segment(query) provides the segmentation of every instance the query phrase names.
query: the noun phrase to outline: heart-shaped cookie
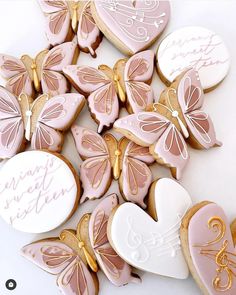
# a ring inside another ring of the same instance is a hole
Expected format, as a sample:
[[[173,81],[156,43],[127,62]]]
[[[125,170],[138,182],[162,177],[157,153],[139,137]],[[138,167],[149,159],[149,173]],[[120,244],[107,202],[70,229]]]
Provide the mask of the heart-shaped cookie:
[[[126,261],[131,265],[142,270],[161,275],[182,279],[188,278],[188,268],[181,249],[179,233],[182,217],[184,216],[191,205],[191,200],[187,191],[180,185],[176,182],[168,178],[164,178],[153,183],[150,192],[150,213],[154,218],[158,215],[158,221],[154,220],[144,211],[136,205],[131,203],[125,203],[118,207],[109,219],[108,232],[109,240],[116,252]]]
[[[232,295],[236,295],[236,253],[229,223],[221,207],[213,203],[207,202],[203,202],[192,207],[183,219],[181,229],[181,237],[182,245],[186,259],[189,265],[192,274],[195,280],[205,295],[218,295],[216,294]]]
[[[169,1],[164,1],[152,0],[148,1],[138,0],[95,0],[97,1],[92,1],[91,8],[93,16],[99,28],[110,41],[125,54],[132,55],[147,48],[152,45],[165,28],[170,18],[170,5]]]

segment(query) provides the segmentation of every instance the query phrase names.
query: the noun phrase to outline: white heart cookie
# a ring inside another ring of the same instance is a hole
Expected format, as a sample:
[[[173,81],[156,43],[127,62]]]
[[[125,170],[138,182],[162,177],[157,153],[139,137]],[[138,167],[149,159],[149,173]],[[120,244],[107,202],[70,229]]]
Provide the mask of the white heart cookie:
[[[179,183],[167,178],[163,178],[154,183],[154,200],[156,209],[155,212],[158,216],[158,223],[154,220],[144,211],[136,205],[131,203],[125,203],[118,207],[109,221],[109,239],[115,250],[121,257],[131,265],[137,268],[148,272],[181,279],[187,278],[189,272],[181,249],[179,231],[182,218],[190,207],[192,203],[188,193]]]

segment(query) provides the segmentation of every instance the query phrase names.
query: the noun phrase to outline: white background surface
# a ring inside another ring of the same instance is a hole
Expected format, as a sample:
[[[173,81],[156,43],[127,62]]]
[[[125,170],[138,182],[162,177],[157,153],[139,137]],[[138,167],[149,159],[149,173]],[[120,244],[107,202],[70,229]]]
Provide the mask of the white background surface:
[[[223,206],[230,220],[236,217],[235,171],[236,163],[235,151],[236,147],[236,99],[235,95],[236,79],[236,65],[235,56],[236,48],[235,33],[236,21],[235,17],[236,1],[218,0],[205,1],[195,0],[177,0],[172,2],[172,15],[170,23],[161,38],[174,30],[186,25],[200,25],[213,30],[220,34],[228,46],[232,59],[230,73],[223,83],[215,90],[206,95],[205,108],[210,114],[215,124],[215,128],[219,139],[223,142],[223,147],[205,151],[196,151],[189,148],[191,158],[181,182],[190,193],[194,203],[207,199],[218,203]],[[88,202],[80,207],[71,219],[62,227],[47,234],[37,235],[26,234],[13,230],[0,218],[0,231],[1,235],[0,248],[0,295],[59,295],[54,276],[48,274],[27,261],[19,255],[20,248],[31,241],[51,236],[57,236],[62,228],[75,228],[77,222],[82,214],[89,211],[96,205],[97,201]],[[44,33],[44,19],[36,1],[32,0],[25,1],[17,0],[0,0],[0,52],[18,56],[27,53],[33,56],[48,45]],[[139,272],[142,278],[142,284],[136,285],[132,284],[118,288],[111,285],[101,272],[99,272],[100,286],[100,294],[105,295],[127,294],[170,295],[197,295],[201,294],[191,277],[183,281],[161,277],[146,273]],[[105,62],[110,66],[123,55],[104,39],[97,52],[98,56],[95,60],[82,52],[77,64],[89,64],[95,66]],[[70,133],[68,134],[63,152],[71,161],[78,170],[79,161]],[[96,131],[96,127],[85,108],[77,121],[83,126],[90,127]],[[155,74],[153,84],[157,98],[165,86]],[[155,177],[170,176],[169,170],[156,165],[154,169]],[[14,291],[8,291],[5,287],[5,281],[10,278],[15,279],[18,285]],[[117,192],[117,184],[114,182],[109,192]]]

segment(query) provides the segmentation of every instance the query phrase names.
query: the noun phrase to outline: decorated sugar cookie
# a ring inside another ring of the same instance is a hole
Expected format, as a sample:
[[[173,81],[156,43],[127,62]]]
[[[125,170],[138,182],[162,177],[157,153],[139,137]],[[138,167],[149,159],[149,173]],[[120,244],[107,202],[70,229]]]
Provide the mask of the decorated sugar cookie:
[[[236,254],[235,247],[230,228],[230,225],[222,208],[213,203],[207,202],[203,202],[191,208],[182,221],[181,232],[181,238],[185,256],[193,276],[200,288],[205,295],[215,295],[220,294],[231,295],[236,294],[236,281],[235,277],[236,261]]]
[[[166,27],[170,17],[170,5],[169,1],[165,1],[153,0],[149,1],[135,0],[137,1],[129,0],[95,0],[97,1],[92,1],[91,8],[93,16],[99,28],[110,41],[119,49],[126,54],[132,55],[147,48],[153,44]]]
[[[84,105],[85,101],[83,96],[79,94],[71,93],[55,96],[51,98],[46,94],[39,96],[34,102],[30,97],[25,94],[21,94],[18,98],[0,85],[0,158],[9,158],[25,148],[26,141],[30,141],[32,149],[47,149],[51,151],[60,151],[63,143],[63,132],[69,128],[80,112]]]
[[[134,113],[145,110],[149,104],[153,103],[153,92],[150,85],[153,73],[153,67],[154,55],[152,51],[148,50],[135,55],[129,59],[122,59],[117,62],[112,71],[112,69],[105,65],[99,66],[98,70],[94,68],[86,66],[66,66],[63,71],[75,88],[80,92],[84,93],[88,98],[88,104],[92,116],[99,125],[98,132],[100,133],[104,127],[109,127],[118,118],[119,112],[119,100],[124,104],[129,112]]]
[[[187,146],[185,140],[189,142],[192,147],[199,149],[208,149],[215,146],[220,146],[221,144],[216,138],[214,127],[209,115],[202,110],[204,95],[199,78],[198,74],[194,69],[189,69],[176,78],[170,87],[162,92],[159,102],[154,104],[154,111],[148,112],[140,112],[117,120],[114,125],[115,129],[137,144],[145,147],[149,147],[150,152],[155,158],[158,163],[163,164],[170,168],[173,176],[178,179],[182,177],[182,172],[188,161],[189,157]]]
[[[228,50],[224,42],[218,34],[202,27],[185,27],[175,31],[164,38],[159,47],[157,53],[157,63],[158,71],[162,80],[169,85],[177,76],[187,68],[191,67],[198,71],[203,89],[207,91],[215,88],[226,76],[229,70],[230,62],[230,58]]]
[[[70,164],[64,157],[44,151],[27,151],[17,155],[5,163],[0,172],[0,216],[9,224],[14,228],[21,231],[32,233],[40,233],[49,231],[59,226],[69,218],[77,207],[80,195],[80,189],[79,180],[73,168]]]
[[[139,146],[132,142],[127,141],[124,137],[118,141],[112,135],[107,133],[103,137],[91,130],[74,125],[72,128],[72,133],[75,140],[77,150],[84,161],[81,166],[80,171],[81,180],[84,191],[81,199],[81,203],[89,199],[100,198],[108,189],[113,178],[119,181],[120,190],[124,198],[128,201],[136,203],[142,207],[147,207],[143,201],[148,192],[149,187],[152,181],[152,174],[147,164],[151,164],[154,160],[147,149]]]
[[[168,178],[164,178],[153,183],[150,191],[149,202],[149,211],[152,217],[136,205],[131,203],[125,203],[119,206],[113,213],[109,220],[108,229],[108,234],[109,240],[117,253],[126,261],[131,265],[139,269],[156,274],[167,276],[180,279],[184,279],[188,277],[188,268],[183,255],[181,248],[179,233],[182,218],[185,214],[191,205],[191,200],[187,191],[180,185],[176,182]]]
[[[40,92],[47,93],[54,96],[55,95],[66,93],[70,88],[66,79],[62,74],[62,70],[65,66],[76,63],[78,55],[76,48],[76,42],[72,41],[57,46],[50,50],[44,50],[37,54],[37,56],[33,59],[27,55],[23,55],[20,59],[4,54],[0,54],[0,74],[7,80],[6,87],[7,89],[17,96],[23,93],[25,93],[30,96],[34,96],[35,92]]]
[[[57,276],[57,284],[61,292],[65,295],[97,295],[99,290],[99,284],[96,272],[98,270],[96,262],[92,253],[91,247],[84,242],[88,240],[86,228],[88,228],[89,215],[85,215],[80,221],[78,225],[77,231],[69,230],[63,230],[58,238],[51,238],[37,241],[23,247],[21,251],[21,254],[30,261],[50,274]]]
[[[93,249],[98,263],[103,271],[107,277],[113,284],[117,286],[121,286],[131,282],[136,283],[141,281],[137,276],[132,276],[131,267],[122,259],[118,255],[113,249],[110,244],[108,240],[107,233],[107,228],[109,216],[112,214],[112,210],[119,204],[118,198],[116,194],[111,194],[101,201],[98,205],[93,211],[90,218],[89,225],[89,235],[91,243]]]
[[[97,57],[95,51],[99,45],[101,41],[102,37],[101,33],[96,24],[92,16],[90,8],[90,1],[86,0],[81,1],[47,0],[38,0],[39,3],[43,12],[44,12],[46,19],[46,35],[49,42],[52,46],[62,43],[73,38],[74,35],[77,35],[77,41],[80,48],[83,52],[90,53],[93,57]]]

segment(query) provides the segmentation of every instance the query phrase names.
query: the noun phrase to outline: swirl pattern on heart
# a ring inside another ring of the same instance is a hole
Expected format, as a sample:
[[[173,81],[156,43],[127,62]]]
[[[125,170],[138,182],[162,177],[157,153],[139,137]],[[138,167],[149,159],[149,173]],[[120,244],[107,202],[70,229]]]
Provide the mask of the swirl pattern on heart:
[[[128,47],[133,51],[133,53],[137,52],[157,38],[159,34],[163,31],[169,19],[170,11],[170,6],[169,1],[164,1],[150,0],[140,1],[106,0],[100,0],[95,3],[97,12],[108,28],[112,28],[112,33],[116,36]]]

